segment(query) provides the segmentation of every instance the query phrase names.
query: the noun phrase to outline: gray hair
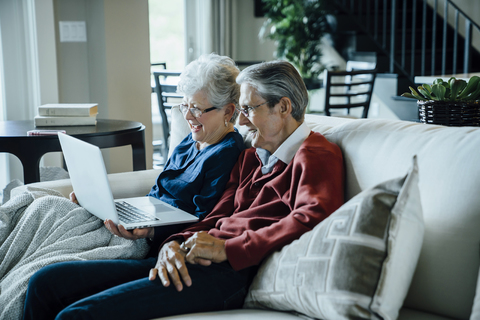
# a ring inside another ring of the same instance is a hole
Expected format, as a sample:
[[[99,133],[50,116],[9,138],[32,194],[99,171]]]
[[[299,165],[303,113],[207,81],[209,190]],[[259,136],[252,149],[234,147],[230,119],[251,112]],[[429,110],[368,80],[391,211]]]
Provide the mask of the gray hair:
[[[273,108],[275,104],[279,102],[282,97],[286,97],[290,99],[292,104],[292,117],[299,122],[303,122],[305,111],[308,104],[308,92],[302,78],[293,65],[286,61],[277,60],[263,63],[250,66],[241,71],[236,80],[238,84],[247,83],[256,89],[258,94],[264,99],[269,102],[268,107]]]
[[[180,79],[177,87],[177,91],[182,94],[190,97],[200,91],[205,92],[210,103],[213,107],[219,109],[227,104],[232,103],[237,107],[240,94],[240,86],[236,82],[236,78],[240,72],[232,59],[226,56],[220,56],[214,53],[201,55],[198,59],[188,64],[180,75]],[[238,113],[236,107],[230,122],[235,123]]]

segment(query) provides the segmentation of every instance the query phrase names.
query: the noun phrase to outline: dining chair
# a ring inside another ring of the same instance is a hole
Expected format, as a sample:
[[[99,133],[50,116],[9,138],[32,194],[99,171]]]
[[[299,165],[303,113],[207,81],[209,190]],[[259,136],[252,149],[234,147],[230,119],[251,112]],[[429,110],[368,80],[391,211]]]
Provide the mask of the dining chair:
[[[157,98],[160,117],[161,117],[163,138],[162,141],[154,141],[154,150],[158,148],[165,164],[168,156],[170,130],[169,121],[166,110],[170,109],[179,102],[172,102],[173,98],[177,100],[183,98],[183,95],[177,93],[177,78],[181,72],[179,71],[171,71],[164,69],[166,70],[154,71],[153,73],[155,84],[154,90],[156,94]],[[170,77],[171,81],[166,80]]]
[[[347,116],[350,116],[350,109],[363,107],[362,118],[367,118],[377,71],[374,68],[369,70],[335,71],[331,71],[327,70],[325,74],[325,115],[330,116],[332,115],[331,109],[347,109]]]

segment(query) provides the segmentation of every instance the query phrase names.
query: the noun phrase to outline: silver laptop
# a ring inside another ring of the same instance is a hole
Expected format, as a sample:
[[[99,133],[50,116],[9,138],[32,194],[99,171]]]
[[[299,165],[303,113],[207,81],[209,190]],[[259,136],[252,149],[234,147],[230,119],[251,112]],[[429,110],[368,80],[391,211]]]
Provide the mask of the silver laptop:
[[[192,223],[198,221],[197,217],[153,197],[147,196],[114,200],[109,183],[103,158],[100,149],[95,146],[60,132],[58,135],[73,188],[79,204],[92,214],[103,220],[110,219],[116,224],[122,224],[127,230],[138,228],[187,223]]]

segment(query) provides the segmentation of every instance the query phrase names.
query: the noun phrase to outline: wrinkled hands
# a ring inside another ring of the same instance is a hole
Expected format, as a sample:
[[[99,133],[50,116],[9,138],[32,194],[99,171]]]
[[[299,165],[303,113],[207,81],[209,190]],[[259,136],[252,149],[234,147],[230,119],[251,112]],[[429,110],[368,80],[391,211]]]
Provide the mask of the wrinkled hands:
[[[219,263],[227,260],[225,249],[225,240],[218,239],[208,234],[207,232],[202,231],[196,233],[191,237],[184,243],[184,247],[188,249],[186,257],[187,262],[194,264],[199,264],[207,266],[213,262],[215,263]]]
[[[163,245],[159,253],[155,268],[150,270],[149,279],[153,281],[158,276],[164,286],[167,287],[170,285],[170,278],[178,292],[183,290],[182,279],[186,286],[191,286],[192,282],[187,270],[185,263],[186,250],[176,241],[172,241]]]
[[[150,270],[149,280],[154,280],[158,275],[164,286],[169,287],[171,279],[178,292],[183,289],[182,279],[186,286],[191,286],[192,282],[186,266],[186,262],[193,264],[200,264],[206,266],[210,265],[212,262],[219,263],[227,260],[225,249],[225,241],[214,237],[203,231],[195,234],[182,244],[176,241],[172,241],[166,244],[161,248],[155,268]]]

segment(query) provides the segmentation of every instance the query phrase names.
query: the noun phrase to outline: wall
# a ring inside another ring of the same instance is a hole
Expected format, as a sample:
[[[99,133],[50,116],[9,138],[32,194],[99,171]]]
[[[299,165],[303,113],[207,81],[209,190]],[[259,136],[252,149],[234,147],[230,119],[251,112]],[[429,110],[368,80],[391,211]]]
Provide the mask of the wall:
[[[464,13],[475,23],[480,26],[480,1],[476,0],[451,0],[451,2],[457,6]],[[472,43],[475,48],[480,52],[480,31],[473,27],[472,38]],[[444,1],[434,0],[427,0],[427,3],[432,7],[434,7],[436,1],[437,3],[437,9],[440,16],[444,17]],[[455,26],[455,17],[454,10],[453,6],[449,5],[448,8],[448,22],[451,26]],[[460,35],[465,36],[465,19],[460,15],[458,26]],[[454,40],[449,39],[450,42]]]
[[[148,21],[148,0],[54,0],[57,47],[57,60],[59,84],[59,102],[94,102],[99,104],[99,118],[139,121],[146,126],[145,137],[147,148],[147,168],[152,168],[152,131],[151,108],[150,65]],[[103,150],[108,173],[128,171],[132,170],[131,147],[120,147]],[[87,42],[75,43],[59,43],[58,21],[86,21],[87,29]]]
[[[464,12],[476,23],[480,25],[480,1],[476,0],[452,0],[452,2],[456,5]]]
[[[233,23],[233,28],[232,59],[240,61],[267,61],[275,59],[274,52],[276,47],[273,41],[268,39],[259,39],[258,34],[266,18],[254,16],[254,1],[234,0],[233,3],[233,15],[232,19]]]
[[[458,6],[460,10],[467,14],[467,16],[471,19],[478,25],[480,25],[480,1],[476,0],[452,0],[453,3]],[[472,35],[472,42],[474,47],[480,52],[480,32],[474,28]]]

